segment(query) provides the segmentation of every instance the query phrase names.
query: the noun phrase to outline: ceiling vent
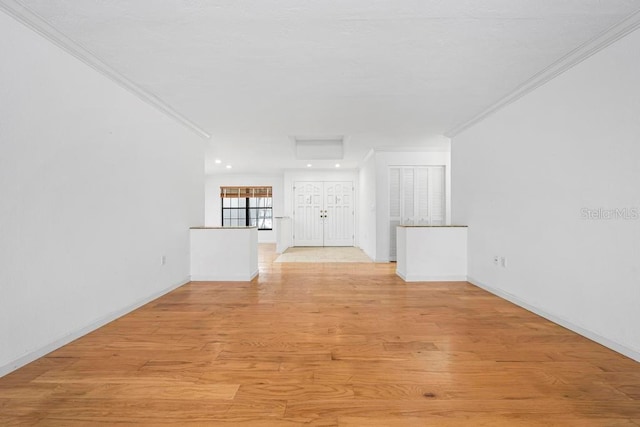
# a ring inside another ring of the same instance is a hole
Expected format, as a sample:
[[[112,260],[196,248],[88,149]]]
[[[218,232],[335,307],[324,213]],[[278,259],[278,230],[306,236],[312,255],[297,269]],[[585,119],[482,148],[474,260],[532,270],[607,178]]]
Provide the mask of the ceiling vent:
[[[294,137],[295,149],[296,158],[300,160],[336,160],[343,159],[344,153],[344,137],[340,136],[338,137]]]

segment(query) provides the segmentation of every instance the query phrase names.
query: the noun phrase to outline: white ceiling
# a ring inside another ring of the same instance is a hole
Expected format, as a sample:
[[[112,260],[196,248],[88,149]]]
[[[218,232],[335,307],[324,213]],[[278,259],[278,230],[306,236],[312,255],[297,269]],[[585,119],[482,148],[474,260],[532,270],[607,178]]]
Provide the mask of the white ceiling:
[[[270,173],[285,168],[305,167],[307,161],[295,160],[292,136],[345,136],[345,156],[342,167],[356,167],[373,146],[428,146],[432,140],[474,117],[549,65],[639,9],[640,0],[270,0],[23,0],[19,1],[54,28],[210,134],[207,172],[228,172],[223,165],[232,163],[234,172]],[[332,167],[335,161],[317,161],[314,167]],[[223,164],[215,165],[212,158],[221,157]]]

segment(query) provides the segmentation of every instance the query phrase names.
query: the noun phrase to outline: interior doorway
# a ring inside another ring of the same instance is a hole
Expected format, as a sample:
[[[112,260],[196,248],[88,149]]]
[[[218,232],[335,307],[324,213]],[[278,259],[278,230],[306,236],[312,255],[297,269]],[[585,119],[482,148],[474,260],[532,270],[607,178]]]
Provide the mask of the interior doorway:
[[[354,191],[353,182],[348,181],[332,182],[316,181],[312,182],[303,181],[294,183],[294,206],[293,213],[294,227],[293,246],[354,246],[354,206],[353,195]]]

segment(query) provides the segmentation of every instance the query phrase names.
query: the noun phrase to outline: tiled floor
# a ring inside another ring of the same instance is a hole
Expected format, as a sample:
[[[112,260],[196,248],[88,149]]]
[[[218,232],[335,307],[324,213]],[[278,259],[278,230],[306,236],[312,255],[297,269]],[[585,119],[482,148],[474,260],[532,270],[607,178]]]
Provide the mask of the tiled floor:
[[[275,260],[276,263],[291,262],[316,262],[318,263],[331,262],[369,263],[373,261],[360,249],[355,247],[296,247],[288,249]]]

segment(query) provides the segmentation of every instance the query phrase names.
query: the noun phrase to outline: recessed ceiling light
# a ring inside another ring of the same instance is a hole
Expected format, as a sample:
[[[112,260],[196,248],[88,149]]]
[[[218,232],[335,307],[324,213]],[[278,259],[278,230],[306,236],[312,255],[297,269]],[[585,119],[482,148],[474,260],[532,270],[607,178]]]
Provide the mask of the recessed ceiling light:
[[[215,159],[215,163],[217,164],[221,164],[222,163],[221,159]]]
[[[232,167],[232,165],[226,165],[227,170],[228,169],[231,169]]]
[[[335,164],[336,169],[337,168],[341,167],[340,166],[339,162],[338,164]]]
[[[312,167],[312,164],[307,164],[307,167]]]

